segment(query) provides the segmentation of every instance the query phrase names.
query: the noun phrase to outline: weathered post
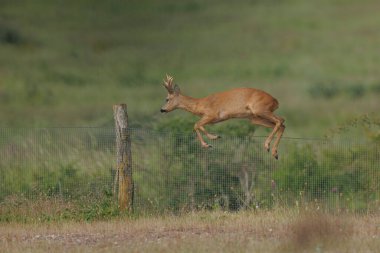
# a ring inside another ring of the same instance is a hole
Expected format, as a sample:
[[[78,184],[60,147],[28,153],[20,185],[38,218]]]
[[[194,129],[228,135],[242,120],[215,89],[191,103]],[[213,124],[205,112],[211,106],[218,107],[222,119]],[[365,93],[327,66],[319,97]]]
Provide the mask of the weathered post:
[[[116,138],[117,160],[117,170],[115,176],[115,182],[118,182],[118,201],[120,210],[126,210],[131,212],[133,208],[133,195],[134,193],[132,175],[132,168],[131,147],[131,143],[128,126],[127,104],[119,104],[113,106],[114,118],[115,122]]]

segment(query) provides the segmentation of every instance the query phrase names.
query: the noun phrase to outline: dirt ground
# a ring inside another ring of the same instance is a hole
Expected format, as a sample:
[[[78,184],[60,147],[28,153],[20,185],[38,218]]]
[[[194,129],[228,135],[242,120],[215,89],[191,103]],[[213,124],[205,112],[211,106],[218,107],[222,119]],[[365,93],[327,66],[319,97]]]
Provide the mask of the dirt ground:
[[[196,213],[179,216],[149,217],[87,223],[70,222],[56,223],[24,224],[0,224],[0,252],[379,252],[380,246],[380,215],[347,215],[301,214],[294,212],[264,212],[260,213],[248,212],[232,213],[213,212],[209,213]]]

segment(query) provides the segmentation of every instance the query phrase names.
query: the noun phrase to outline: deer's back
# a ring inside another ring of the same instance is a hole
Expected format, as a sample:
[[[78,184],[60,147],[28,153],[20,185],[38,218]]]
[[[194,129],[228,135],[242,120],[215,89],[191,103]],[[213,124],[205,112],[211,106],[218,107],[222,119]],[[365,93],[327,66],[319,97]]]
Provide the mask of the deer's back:
[[[261,90],[252,88],[236,88],[231,90],[217,93],[211,95],[207,97],[203,98],[206,112],[206,114],[217,113],[221,115],[221,117],[225,116],[232,117],[250,117],[252,114],[251,107],[258,111],[270,111],[272,112],[278,108],[278,101],[273,97],[269,94]]]

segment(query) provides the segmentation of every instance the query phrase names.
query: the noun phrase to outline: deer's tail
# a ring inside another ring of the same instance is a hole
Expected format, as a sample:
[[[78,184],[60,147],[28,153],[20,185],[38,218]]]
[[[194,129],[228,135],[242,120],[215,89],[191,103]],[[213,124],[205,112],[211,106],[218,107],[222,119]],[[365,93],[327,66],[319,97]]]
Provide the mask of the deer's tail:
[[[278,100],[274,98],[273,103],[270,109],[272,112],[279,108],[279,104]]]

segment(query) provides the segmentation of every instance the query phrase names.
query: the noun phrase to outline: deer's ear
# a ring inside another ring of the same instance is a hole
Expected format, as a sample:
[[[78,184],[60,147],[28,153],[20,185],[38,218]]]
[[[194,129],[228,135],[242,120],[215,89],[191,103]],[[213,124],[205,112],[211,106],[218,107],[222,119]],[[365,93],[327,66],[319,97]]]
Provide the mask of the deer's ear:
[[[174,92],[176,95],[180,94],[180,89],[178,85],[176,83],[174,86]]]

